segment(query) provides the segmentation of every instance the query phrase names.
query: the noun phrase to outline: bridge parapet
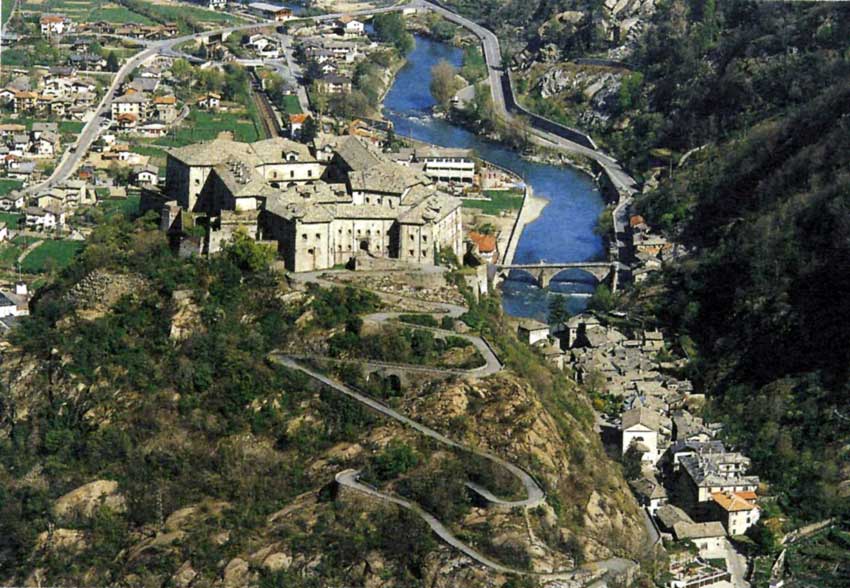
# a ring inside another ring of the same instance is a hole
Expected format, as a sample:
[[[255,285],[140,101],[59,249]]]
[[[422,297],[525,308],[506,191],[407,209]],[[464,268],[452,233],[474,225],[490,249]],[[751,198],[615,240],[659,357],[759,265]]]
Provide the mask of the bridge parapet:
[[[496,265],[497,273],[502,279],[506,278],[508,273],[512,270],[524,271],[533,276],[540,288],[547,288],[553,278],[565,270],[576,269],[586,272],[594,276],[600,282],[611,280],[612,290],[616,289],[618,280],[619,266],[618,262],[567,262],[569,263],[513,264]]]

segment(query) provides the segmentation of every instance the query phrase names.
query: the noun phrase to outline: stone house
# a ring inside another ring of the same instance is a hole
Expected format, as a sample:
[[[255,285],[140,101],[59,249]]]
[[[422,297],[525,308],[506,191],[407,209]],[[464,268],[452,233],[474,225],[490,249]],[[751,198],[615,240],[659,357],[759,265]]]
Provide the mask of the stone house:
[[[639,504],[644,507],[651,516],[655,515],[659,508],[668,503],[668,496],[666,490],[662,484],[654,477],[642,477],[629,483]]]
[[[550,328],[548,324],[532,319],[524,319],[519,322],[517,330],[519,339],[528,344],[533,345],[541,341],[547,341],[550,333]]]

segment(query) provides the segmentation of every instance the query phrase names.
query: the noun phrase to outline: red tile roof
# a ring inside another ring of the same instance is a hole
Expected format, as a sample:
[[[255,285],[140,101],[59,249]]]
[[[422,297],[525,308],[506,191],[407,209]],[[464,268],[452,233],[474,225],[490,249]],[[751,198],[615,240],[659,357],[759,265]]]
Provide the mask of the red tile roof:
[[[474,231],[470,231],[469,236],[470,240],[475,243],[480,253],[493,253],[496,249],[496,236],[483,234]]]

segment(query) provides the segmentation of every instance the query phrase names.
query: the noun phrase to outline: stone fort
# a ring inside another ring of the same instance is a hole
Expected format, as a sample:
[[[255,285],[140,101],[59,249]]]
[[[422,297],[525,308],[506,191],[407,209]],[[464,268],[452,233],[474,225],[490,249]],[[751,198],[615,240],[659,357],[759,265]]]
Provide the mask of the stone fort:
[[[247,144],[224,138],[169,150],[164,186],[143,192],[143,210],[161,210],[161,226],[183,253],[216,253],[238,230],[275,247],[288,270],[299,272],[325,269],[349,262],[356,255],[396,259],[413,264],[433,264],[438,251],[450,250],[459,257],[463,254],[461,200],[444,192],[424,173],[396,163],[354,136],[320,135],[312,147],[283,138],[274,138]]]

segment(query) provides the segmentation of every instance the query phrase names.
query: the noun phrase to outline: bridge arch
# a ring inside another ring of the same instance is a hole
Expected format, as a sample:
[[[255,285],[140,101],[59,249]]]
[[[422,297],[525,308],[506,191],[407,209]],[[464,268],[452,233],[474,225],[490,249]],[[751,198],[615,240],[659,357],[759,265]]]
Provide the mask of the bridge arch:
[[[505,279],[515,281],[539,285],[539,277],[531,269],[517,269],[513,268],[505,271],[504,274]]]
[[[592,286],[598,285],[601,281],[599,277],[592,272],[581,268],[567,268],[557,272],[549,278],[549,282],[572,282],[580,284],[586,284]]]

